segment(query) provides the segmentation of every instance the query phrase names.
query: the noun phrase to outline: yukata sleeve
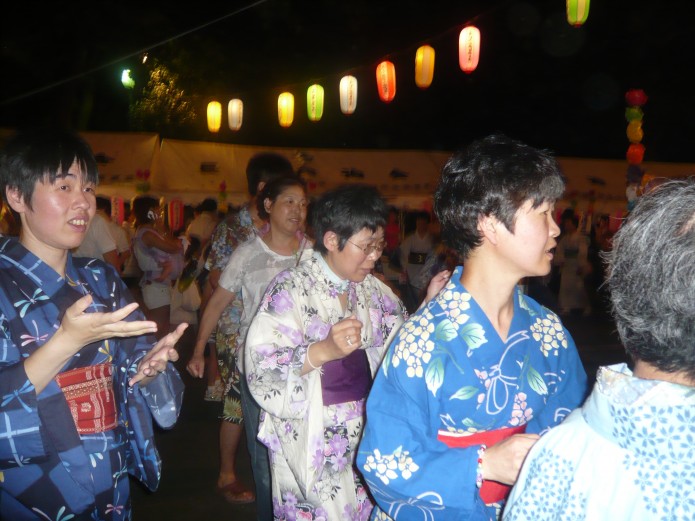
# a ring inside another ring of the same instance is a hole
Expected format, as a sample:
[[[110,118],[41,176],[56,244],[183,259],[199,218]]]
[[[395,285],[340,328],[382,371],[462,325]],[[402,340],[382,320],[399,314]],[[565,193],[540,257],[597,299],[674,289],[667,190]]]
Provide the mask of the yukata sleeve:
[[[319,377],[317,370],[302,376],[301,372],[305,361],[308,344],[303,331],[301,295],[290,279],[290,272],[281,272],[268,287],[249,329],[244,349],[246,376],[251,393],[262,408],[274,417],[286,419],[304,419],[311,401],[311,390]]]
[[[34,387],[27,376],[24,367],[19,351],[9,334],[5,318],[3,313],[0,326],[0,470],[19,466],[47,455],[40,430],[41,423],[38,410],[38,402]]]
[[[152,417],[159,426],[166,429],[173,427],[177,420],[181,410],[183,397],[184,385],[178,372],[171,361],[167,365],[167,370],[156,377],[145,386],[138,384],[132,387],[128,387],[127,380],[136,374],[138,365],[142,359],[158,340],[152,335],[143,335],[138,337],[119,339],[112,339],[118,346],[113,355],[114,370],[123,377],[120,380],[121,391],[131,398],[127,401],[137,406],[138,415],[147,409]],[[118,278],[115,283],[119,289],[117,296],[121,308],[132,301],[132,297],[122,281]],[[146,320],[141,310],[138,309],[125,320]]]
[[[479,445],[463,448],[450,448],[437,439],[438,427],[441,423],[440,415],[447,413],[440,409],[439,401],[428,388],[423,378],[417,376],[402,354],[418,357],[427,352],[424,340],[412,334],[412,321],[406,323],[393,342],[377,375],[367,401],[366,422],[356,461],[378,506],[393,519],[404,520],[487,519],[487,512],[476,485],[476,474]]]

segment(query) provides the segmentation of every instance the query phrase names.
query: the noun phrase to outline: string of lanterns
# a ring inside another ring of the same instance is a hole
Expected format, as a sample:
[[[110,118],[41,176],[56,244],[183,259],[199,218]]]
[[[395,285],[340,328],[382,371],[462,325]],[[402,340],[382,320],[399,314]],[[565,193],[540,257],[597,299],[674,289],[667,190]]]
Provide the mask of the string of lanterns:
[[[460,31],[458,44],[459,68],[468,75],[475,71],[479,64],[481,44],[481,32],[475,25],[467,25]],[[415,53],[415,83],[419,89],[428,89],[433,80],[435,61],[435,49],[429,45],[421,45]],[[376,66],[376,84],[380,100],[389,104],[395,98],[397,90],[395,65],[390,61],[384,60]],[[350,115],[356,111],[358,96],[358,82],[354,76],[346,75],[340,79],[339,88],[340,109],[343,114]],[[312,122],[320,121],[324,111],[324,87],[318,84],[314,84],[307,88],[307,117]],[[579,28],[586,20],[588,15],[590,0],[566,0],[567,21],[571,25]],[[278,98],[278,119],[280,126],[286,128],[291,126],[294,120],[294,95],[289,92],[282,92]],[[230,130],[237,131],[241,128],[243,120],[243,101],[239,99],[231,99],[228,105],[228,122]],[[211,101],[207,107],[208,130],[212,133],[220,132],[222,117],[222,104],[217,101]]]

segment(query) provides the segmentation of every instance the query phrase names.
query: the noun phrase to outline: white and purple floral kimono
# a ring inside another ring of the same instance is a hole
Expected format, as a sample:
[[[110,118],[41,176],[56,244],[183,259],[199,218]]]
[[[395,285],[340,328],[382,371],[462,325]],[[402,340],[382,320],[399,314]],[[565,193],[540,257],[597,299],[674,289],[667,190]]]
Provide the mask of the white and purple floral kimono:
[[[317,252],[312,258],[295,268],[280,273],[269,286],[248,332],[245,350],[246,375],[250,390],[263,410],[259,438],[270,449],[274,511],[275,519],[295,519],[368,520],[372,506],[360,477],[353,467],[355,452],[362,433],[365,397],[386,348],[407,315],[401,302],[386,285],[369,274],[362,283],[349,283],[347,309],[343,310],[338,298],[340,286]],[[324,364],[324,372],[313,371],[301,376],[308,346],[327,337],[331,326],[340,320],[353,315],[362,322],[362,349],[345,359]],[[343,387],[335,385],[343,377]]]

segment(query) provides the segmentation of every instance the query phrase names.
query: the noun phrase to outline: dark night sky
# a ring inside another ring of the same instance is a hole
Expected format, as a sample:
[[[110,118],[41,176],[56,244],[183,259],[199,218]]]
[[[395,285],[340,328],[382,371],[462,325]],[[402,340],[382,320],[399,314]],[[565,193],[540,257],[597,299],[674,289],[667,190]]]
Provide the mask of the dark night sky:
[[[645,161],[695,162],[695,111],[693,101],[693,1],[593,0],[587,25],[575,30],[564,19],[565,0],[528,1],[321,1],[199,2],[177,7],[171,2],[76,2],[20,3],[4,6],[0,24],[2,80],[0,87],[0,127],[12,127],[58,118],[81,121],[80,130],[127,131],[128,94],[120,84],[120,70],[126,65],[142,76],[137,52],[149,48],[149,54],[179,70],[200,115],[193,138],[269,146],[452,149],[491,132],[501,132],[565,156],[621,159],[627,147],[624,93],[631,88],[643,88],[650,98],[644,109]],[[244,126],[237,134],[225,129],[217,137],[207,133],[204,115],[206,103],[214,97],[224,103],[234,96],[245,100]],[[469,76],[458,69],[457,43],[459,30],[469,21],[480,27],[483,41],[479,68]],[[418,90],[413,80],[415,48],[427,42],[437,51],[434,81],[429,90]],[[396,99],[387,105],[377,99],[374,68],[383,57],[395,62],[398,81]],[[340,113],[337,96],[339,78],[349,72],[359,80],[358,111],[349,117]],[[326,88],[326,110],[321,122],[309,123],[305,110],[306,87],[317,80]],[[283,130],[277,124],[276,97],[285,88],[296,94],[295,124]],[[195,62],[195,72],[187,75],[180,63]]]

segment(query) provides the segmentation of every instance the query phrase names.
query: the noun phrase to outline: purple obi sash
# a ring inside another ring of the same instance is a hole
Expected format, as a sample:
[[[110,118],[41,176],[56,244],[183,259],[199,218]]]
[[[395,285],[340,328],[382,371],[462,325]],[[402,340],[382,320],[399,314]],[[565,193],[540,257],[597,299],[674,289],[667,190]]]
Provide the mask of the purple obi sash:
[[[328,362],[322,365],[323,374],[321,376],[322,393],[324,406],[360,400],[367,397],[372,381],[366,352],[362,349],[357,349],[345,358]]]

